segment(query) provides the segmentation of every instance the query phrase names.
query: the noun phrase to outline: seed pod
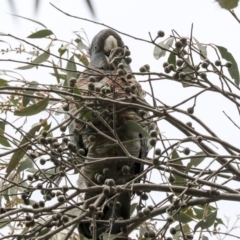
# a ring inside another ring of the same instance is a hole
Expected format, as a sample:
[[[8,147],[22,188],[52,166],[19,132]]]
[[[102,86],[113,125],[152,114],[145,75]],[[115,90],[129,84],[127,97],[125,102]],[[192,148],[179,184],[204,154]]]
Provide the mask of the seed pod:
[[[175,235],[177,231],[175,228],[170,228],[170,233],[173,235]]]
[[[126,76],[127,79],[131,79],[133,77],[131,73],[128,73]]]
[[[150,209],[149,208],[145,208],[143,211],[144,215],[149,216],[150,214]]]
[[[148,70],[143,66],[141,67],[140,67],[139,71],[142,72],[146,72]]]
[[[126,57],[128,58],[125,58],[126,63],[129,64],[133,61],[132,60],[131,57]]]
[[[159,156],[160,154],[161,156],[161,149],[157,148],[156,148],[154,152],[154,154]]]
[[[193,114],[194,112],[194,107],[189,107],[187,110],[187,111],[189,114]]]
[[[123,175],[124,174],[128,174],[130,171],[130,167],[126,165],[125,164],[122,168]]]
[[[216,60],[215,63],[216,66],[221,66],[221,61],[220,60]]]
[[[233,62],[230,61],[226,62],[225,66],[228,68],[231,68],[232,64],[232,63]]]
[[[165,35],[164,31],[160,30],[157,32],[158,37],[164,37]]]
[[[90,82],[89,84],[88,82],[88,88],[91,92],[92,91],[96,88],[95,87],[94,83]]]
[[[67,103],[65,103],[62,107],[63,110],[65,111],[69,111],[69,104]]]
[[[94,83],[95,81],[96,83],[96,78],[94,76],[90,76],[89,81],[90,82]]]
[[[57,198],[58,202],[64,202],[65,198],[63,195],[59,195]]]
[[[130,56],[131,54],[131,52],[127,49],[126,48],[124,55],[126,56]]]
[[[105,182],[106,185],[111,186],[109,187],[115,186],[115,181],[112,179],[106,179]]]
[[[141,199],[145,201],[148,199],[148,195],[146,193],[142,193],[141,195]]]
[[[141,211],[140,211],[137,213],[139,218],[140,218],[144,217],[144,213]]]
[[[183,47],[183,43],[180,41],[176,41],[175,46],[177,49],[181,49]]]
[[[125,74],[125,71],[122,69],[118,69],[117,72],[118,75],[121,76]]]
[[[119,69],[124,69],[124,64],[123,63],[119,63],[117,67]]]
[[[69,217],[65,215],[63,215],[61,219],[61,220],[63,223],[67,223],[69,221]]]
[[[184,148],[183,152],[185,155],[189,155],[190,154],[190,150],[187,146],[186,148]]]
[[[76,83],[76,78],[73,78],[73,77],[69,79],[69,85],[70,87],[74,87],[74,86]]]
[[[154,137],[153,138],[155,137],[155,139],[158,135],[156,130],[152,130],[151,132],[150,130],[150,137]]]
[[[150,230],[149,233],[149,238],[154,238],[156,235],[154,231]]]
[[[110,194],[110,188],[108,187],[104,187],[103,189],[103,193],[107,198]]]
[[[167,220],[167,222],[171,224],[172,222],[173,224],[174,220],[172,216],[168,216],[166,220]]]

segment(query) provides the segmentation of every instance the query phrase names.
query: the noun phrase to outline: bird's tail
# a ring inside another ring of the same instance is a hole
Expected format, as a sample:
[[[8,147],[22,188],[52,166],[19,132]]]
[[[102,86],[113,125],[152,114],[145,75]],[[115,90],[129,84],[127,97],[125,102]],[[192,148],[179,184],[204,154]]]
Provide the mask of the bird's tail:
[[[101,239],[101,234],[104,233],[117,234],[122,231],[121,230],[121,225],[115,223],[115,220],[122,220],[129,219],[130,217],[131,194],[127,192],[125,192],[120,194],[115,198],[112,196],[105,200],[105,202],[101,205],[103,206],[103,210],[101,215],[99,215],[97,211],[96,216],[96,229],[93,229],[93,227],[92,223],[86,223],[80,222],[78,226],[79,233],[85,237],[89,239],[93,239],[93,231],[97,231],[96,232],[97,239]],[[88,216],[91,217],[91,214]],[[102,221],[97,221],[100,220]]]

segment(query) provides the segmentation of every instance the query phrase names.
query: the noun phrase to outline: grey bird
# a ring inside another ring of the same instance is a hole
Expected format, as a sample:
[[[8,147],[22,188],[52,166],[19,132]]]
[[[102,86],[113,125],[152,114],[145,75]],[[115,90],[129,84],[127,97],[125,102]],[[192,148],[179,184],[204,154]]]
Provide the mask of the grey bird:
[[[85,165],[80,169],[79,184],[81,188],[86,188],[96,185],[101,185],[108,184],[110,179],[111,184],[123,186],[136,178],[143,170],[143,164],[132,160],[131,156],[135,158],[145,159],[151,147],[146,136],[150,131],[157,128],[151,119],[149,113],[137,107],[131,106],[133,102],[139,104],[147,105],[145,98],[145,93],[135,78],[131,73],[129,51],[123,42],[119,34],[110,29],[106,29],[99,32],[93,39],[89,50],[90,62],[87,68],[76,81],[76,86],[80,91],[82,96],[96,97],[96,99],[79,102],[83,109],[76,117],[75,121],[70,124],[69,130],[72,135],[72,140],[76,145],[78,149],[82,149],[82,155]],[[108,186],[106,187],[109,191],[100,202],[96,211],[102,214],[96,214],[96,227],[94,228],[91,222],[81,221],[78,227],[79,233],[88,238],[95,238],[100,239],[102,233],[106,233],[117,234],[121,232],[121,226],[114,224],[114,220],[119,219],[130,219],[130,208],[132,192],[126,192],[118,193]],[[83,208],[89,210],[89,204],[94,203],[95,197],[100,195],[102,192],[87,192],[84,197],[84,203]],[[79,112],[75,104],[70,104],[71,113]],[[90,213],[84,220],[92,218],[92,213]],[[105,160],[98,163],[97,160]],[[90,163],[94,161],[94,165]],[[139,182],[138,178],[135,182]]]

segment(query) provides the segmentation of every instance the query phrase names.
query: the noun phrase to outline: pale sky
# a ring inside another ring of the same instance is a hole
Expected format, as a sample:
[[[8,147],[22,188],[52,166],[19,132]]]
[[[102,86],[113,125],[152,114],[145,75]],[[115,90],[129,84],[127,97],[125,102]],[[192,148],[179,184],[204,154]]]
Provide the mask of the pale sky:
[[[194,24],[193,34],[200,43],[214,43],[218,45],[226,47],[233,55],[240,66],[240,52],[239,48],[240,40],[240,25],[232,16],[228,11],[222,9],[212,0],[122,0],[118,1],[110,0],[92,0],[96,13],[97,18],[93,19],[84,1],[78,0],[51,0],[53,1],[42,0],[38,14],[34,14],[32,0],[25,0],[19,1],[15,0],[17,8],[17,14],[25,17],[34,19],[46,25],[48,29],[52,30],[59,39],[69,41],[74,38],[72,32],[77,30],[84,29],[87,34],[90,41],[94,36],[98,32],[105,27],[85,21],[71,18],[61,13],[52,7],[49,3],[51,2],[59,8],[73,15],[103,23],[118,30],[139,38],[149,39],[149,31],[154,38],[158,30],[163,30],[166,37],[170,35],[173,29],[183,36],[190,36],[191,23]],[[224,109],[233,119],[237,119],[237,114],[235,109],[228,102],[220,100],[219,96],[214,96],[210,94],[206,94],[199,99],[196,111],[197,116],[202,118],[215,131],[224,139],[230,142],[238,147],[239,139],[240,141],[239,132],[222,113]],[[43,29],[40,25],[9,15],[12,11],[9,7],[8,0],[0,0],[0,32],[6,33],[10,33],[21,38],[25,38],[37,29]],[[138,71],[139,67],[147,63],[150,64],[152,71],[163,71],[161,62],[166,61],[167,57],[162,60],[156,60],[153,56],[153,46],[126,36],[122,36],[125,43],[130,48],[133,61],[131,64],[133,71]],[[188,89],[183,89],[181,84],[168,83],[155,84],[156,93],[158,98],[169,105],[175,104],[193,94],[196,90]],[[232,202],[218,203],[220,208],[219,217],[227,216],[236,219],[236,214],[240,214],[239,204]],[[33,69],[28,72],[21,71],[25,76],[29,76],[29,79],[48,83],[49,71],[40,73]],[[163,124],[160,127],[162,132],[167,133],[171,136],[171,129]],[[0,69],[6,68],[10,69],[13,63],[7,64],[0,62]],[[238,6],[234,12],[240,17],[240,9]],[[214,62],[217,59],[211,53],[209,59]],[[232,232],[240,236],[240,228]],[[5,41],[13,42],[16,46],[16,42],[6,38]],[[7,46],[0,43],[0,49]],[[147,84],[142,84],[144,88],[148,89]],[[13,67],[22,66],[22,64],[18,64]],[[30,40],[35,44],[37,40]],[[9,55],[13,59],[16,55]],[[192,105],[188,103],[186,108]],[[235,239],[228,236],[227,239]],[[221,226],[221,230],[225,229]]]

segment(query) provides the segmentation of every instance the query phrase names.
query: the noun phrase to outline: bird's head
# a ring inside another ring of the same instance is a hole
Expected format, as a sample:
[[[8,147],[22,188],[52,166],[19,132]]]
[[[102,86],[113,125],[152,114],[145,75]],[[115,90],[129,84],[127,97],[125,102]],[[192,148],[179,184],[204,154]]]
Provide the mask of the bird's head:
[[[109,56],[111,51],[116,48],[119,47],[123,48],[124,44],[119,34],[118,34],[114,31],[110,29],[105,29],[101,31],[93,38],[93,39],[89,49],[89,53],[91,57],[93,55],[96,53],[101,52],[105,54],[103,55]]]

